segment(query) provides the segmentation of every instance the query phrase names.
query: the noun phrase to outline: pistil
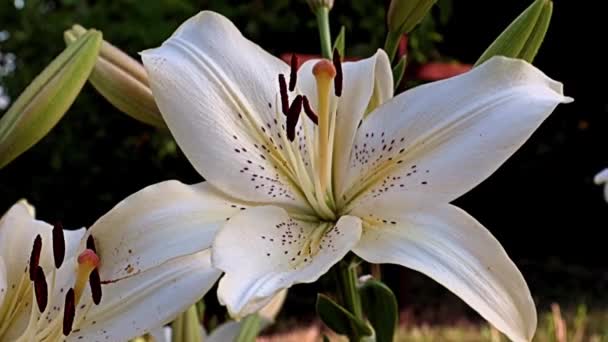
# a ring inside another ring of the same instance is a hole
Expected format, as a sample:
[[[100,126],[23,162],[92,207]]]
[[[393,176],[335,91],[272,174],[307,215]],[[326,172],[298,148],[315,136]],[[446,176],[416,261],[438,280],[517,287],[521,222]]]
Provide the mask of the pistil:
[[[85,287],[89,282],[90,276],[92,272],[96,269],[100,262],[99,258],[92,249],[87,249],[78,256],[78,266],[76,280],[74,288],[75,296],[75,300],[77,304],[79,302]]]
[[[329,169],[331,161],[329,157],[330,153],[329,146],[330,104],[331,90],[331,86],[336,74],[336,70],[334,66],[330,61],[323,59],[316,63],[313,69],[313,74],[316,79],[318,102],[317,110],[319,129],[319,174],[322,200],[323,200],[330,182],[329,176],[331,171]]]

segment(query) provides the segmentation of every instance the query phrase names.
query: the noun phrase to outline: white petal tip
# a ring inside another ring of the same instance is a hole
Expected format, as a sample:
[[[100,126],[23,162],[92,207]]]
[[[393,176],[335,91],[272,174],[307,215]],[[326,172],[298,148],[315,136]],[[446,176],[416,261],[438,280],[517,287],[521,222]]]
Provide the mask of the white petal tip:
[[[594,183],[598,185],[606,183],[608,183],[608,167],[597,174],[594,178]]]
[[[561,102],[562,103],[566,104],[574,102],[574,98],[566,96],[564,96]]]

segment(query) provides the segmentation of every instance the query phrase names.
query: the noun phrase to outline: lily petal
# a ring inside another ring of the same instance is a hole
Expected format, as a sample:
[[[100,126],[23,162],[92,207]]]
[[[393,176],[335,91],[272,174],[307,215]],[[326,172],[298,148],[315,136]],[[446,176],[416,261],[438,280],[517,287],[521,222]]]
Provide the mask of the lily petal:
[[[201,251],[211,246],[215,233],[227,218],[246,208],[246,204],[229,199],[216,190],[208,182],[194,185],[186,185],[177,181],[165,181],[148,187],[128,197],[99,219],[89,230],[87,234],[93,236],[97,251],[101,261],[100,274],[102,280],[109,281],[129,277],[161,264],[174,258]]]
[[[34,219],[34,209],[25,200],[21,200],[11,207],[0,220],[0,255],[4,258],[6,269],[7,279],[12,282],[20,281],[22,275],[28,272],[28,263],[36,236],[40,234],[42,241],[42,246],[40,262],[44,269],[51,264],[52,257],[51,234],[52,226],[42,221]],[[12,287],[20,284],[8,284]]]
[[[608,168],[607,168],[598,173],[594,178],[594,183],[599,185],[604,184],[604,197],[607,202],[608,200]]]
[[[534,304],[524,278],[496,239],[478,222],[464,211],[452,205],[431,206],[404,213],[400,205],[395,204],[390,206],[382,205],[368,208],[357,213],[368,218],[365,222],[375,222],[365,227],[360,243],[352,250],[368,262],[398,264],[421,272],[435,280],[456,294],[488,321],[514,341],[530,341],[536,329],[537,317]]]
[[[522,145],[559,103],[571,102],[571,98],[563,97],[561,83],[551,80],[540,71],[524,61],[500,57],[494,57],[482,65],[465,74],[445,80],[417,87],[398,96],[379,108],[365,120],[358,131],[350,158],[348,184],[350,188],[345,196],[351,201],[355,198],[362,200],[377,198],[393,193],[404,203],[413,203],[420,196],[429,194],[447,202],[451,201],[470,190],[489,176]]]
[[[79,330],[70,335],[69,341],[91,340],[102,340],[117,341],[128,340],[146,333],[152,329],[168,322],[205,294],[212,286],[219,277],[221,273],[211,266],[209,249],[198,253],[174,259],[160,266],[152,268],[135,276],[104,286],[104,298],[100,306],[95,306],[88,312],[81,311],[80,317],[76,317]]]
[[[277,207],[263,206],[249,209],[233,217],[218,233],[213,244],[213,253],[212,258],[214,266],[226,273],[220,281],[218,291],[218,297],[221,303],[225,305],[232,316],[241,317],[258,310],[270,302],[273,296],[281,290],[289,287],[294,284],[314,282],[345,255],[357,242],[361,233],[361,224],[359,219],[351,216],[342,216],[334,226],[322,223],[312,223],[299,221],[290,217],[286,211]]]
[[[4,298],[8,290],[8,285],[5,262],[1,256],[0,257],[0,308],[1,308],[4,301]]]
[[[283,130],[278,119],[285,120],[280,112],[278,78],[279,73],[287,74],[289,70],[285,63],[267,53],[257,45],[246,39],[228,19],[216,13],[204,11],[185,22],[161,47],[143,52],[142,58],[150,79],[151,88],[163,117],[179,145],[198,172],[215,186],[233,197],[264,203],[277,203],[288,206],[308,208],[307,204],[293,185],[284,166],[283,141],[279,137]]]

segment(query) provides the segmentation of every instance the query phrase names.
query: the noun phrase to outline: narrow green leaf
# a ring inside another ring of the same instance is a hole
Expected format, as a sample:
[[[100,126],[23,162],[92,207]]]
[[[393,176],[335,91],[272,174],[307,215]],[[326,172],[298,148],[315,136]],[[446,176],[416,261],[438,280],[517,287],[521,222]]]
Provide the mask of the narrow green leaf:
[[[323,335],[323,342],[330,342],[329,338],[325,335]]]
[[[339,33],[334,42],[333,49],[338,51],[340,56],[344,59],[345,53],[345,26],[342,26]]]
[[[90,74],[95,64],[102,40],[102,33],[92,30],[81,37],[73,44],[68,47],[51,62],[32,82],[17,99],[0,120],[0,169],[40,140],[51,130],[67,111],[76,98]]]
[[[243,319],[240,331],[234,341],[237,342],[254,342],[261,328],[261,317],[256,314],[252,314]]]
[[[359,290],[361,295],[363,307],[369,321],[375,332],[377,342],[392,342],[398,319],[398,306],[397,301],[392,291],[386,285],[379,281],[374,279],[370,279],[361,285]]]
[[[553,5],[552,1],[546,1],[545,5],[531,34],[526,44],[520,53],[520,58],[525,60],[531,63],[534,59],[539,50],[541,45],[548,30],[553,10]]]
[[[500,55],[515,58],[525,59],[526,61],[531,62],[539,49],[547,30],[552,12],[552,5],[551,0],[536,0],[510,24],[486,50],[474,65],[476,66],[484,62],[494,56]]]
[[[319,293],[317,297],[316,308],[317,313],[323,322],[336,333],[348,336],[352,329],[357,336],[368,336],[373,333],[372,329],[367,324],[367,323],[356,317],[341,306],[328,297]]]
[[[393,72],[394,88],[396,90],[400,84],[402,80],[407,64],[407,56],[403,55],[400,59],[398,63],[393,67],[392,72]]]

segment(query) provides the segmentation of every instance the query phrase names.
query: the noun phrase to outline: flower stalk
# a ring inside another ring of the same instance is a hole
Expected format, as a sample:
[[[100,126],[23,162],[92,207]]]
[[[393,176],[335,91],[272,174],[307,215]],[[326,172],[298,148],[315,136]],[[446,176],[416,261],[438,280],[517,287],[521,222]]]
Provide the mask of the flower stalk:
[[[319,32],[320,40],[322,55],[324,58],[331,59],[332,55],[332,48],[331,35],[329,23],[329,14],[330,8],[324,6],[320,6],[315,9],[315,13]]]
[[[353,262],[341,261],[336,268],[336,272],[338,287],[338,292],[343,306],[357,318],[364,320],[361,300],[357,285],[357,281],[358,277],[357,272],[357,263]],[[349,336],[349,341],[359,341],[361,337],[357,333],[357,329],[353,328],[350,329]]]

